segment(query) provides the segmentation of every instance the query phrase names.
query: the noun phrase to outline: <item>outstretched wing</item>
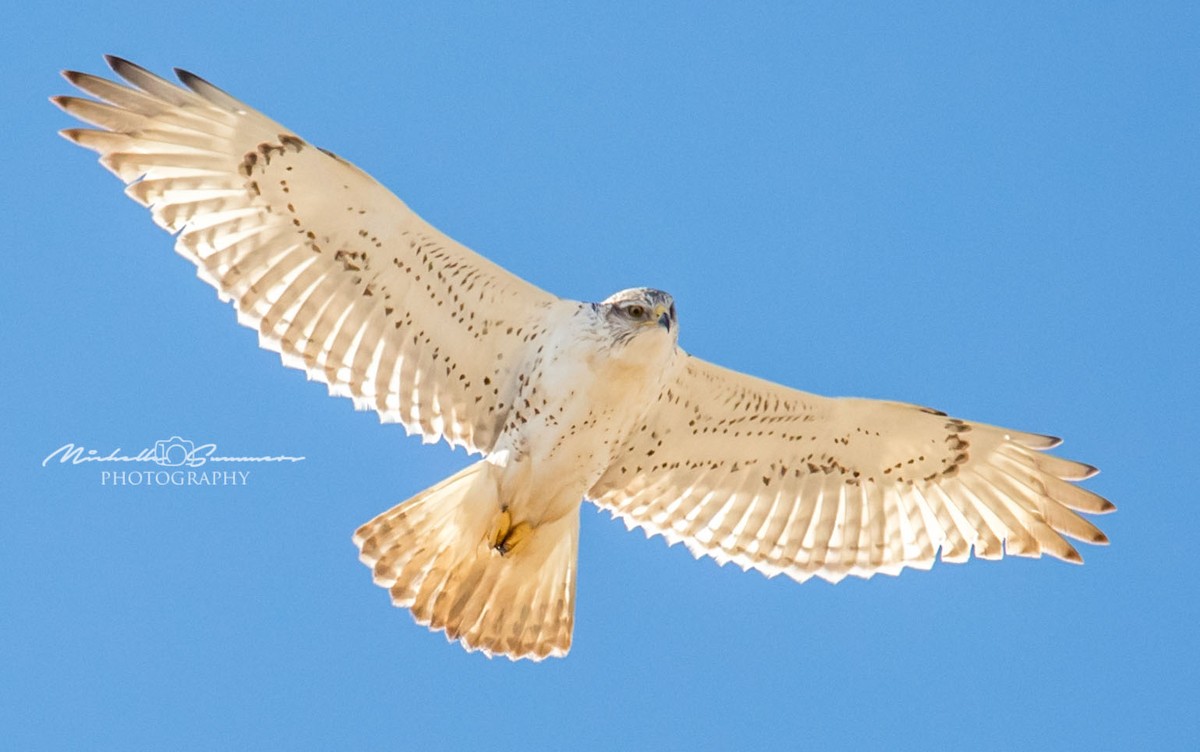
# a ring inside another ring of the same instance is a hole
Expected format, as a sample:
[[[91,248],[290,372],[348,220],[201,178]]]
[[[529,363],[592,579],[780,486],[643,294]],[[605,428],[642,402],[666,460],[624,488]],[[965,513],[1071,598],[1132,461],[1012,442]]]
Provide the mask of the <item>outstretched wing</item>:
[[[511,274],[437,231],[364,172],[326,151],[317,148],[191,73],[176,71],[186,90],[120,58],[108,57],[112,69],[132,87],[75,71],[63,73],[72,84],[101,101],[59,96],[52,100],[66,112],[102,130],[64,129],[65,138],[101,154],[101,163],[128,184],[126,193],[150,209],[156,223],[176,235],[176,250],[197,265],[198,274],[236,307],[239,321],[258,330],[262,346],[280,353],[285,362],[328,384],[331,393],[352,397],[359,408],[377,410],[384,421],[396,422],[434,442],[439,436],[475,452],[490,449],[516,388],[513,369],[541,330],[540,321],[558,299]]]
[[[773,575],[783,573],[801,581],[815,575],[834,582],[849,574],[868,577],[877,572],[897,573],[906,566],[930,568],[940,548],[943,561],[965,561],[973,548],[980,558],[1000,558],[1004,553],[1035,557],[1044,553],[1078,563],[1082,558],[1063,536],[1094,543],[1108,542],[1099,530],[1075,512],[1104,513],[1115,508],[1106,500],[1069,482],[1092,477],[1096,468],[1042,453],[1058,443],[1057,439],[963,421],[915,405],[862,399],[834,399],[803,393],[685,356],[674,378],[588,496],[632,526],[682,542],[692,551]]]

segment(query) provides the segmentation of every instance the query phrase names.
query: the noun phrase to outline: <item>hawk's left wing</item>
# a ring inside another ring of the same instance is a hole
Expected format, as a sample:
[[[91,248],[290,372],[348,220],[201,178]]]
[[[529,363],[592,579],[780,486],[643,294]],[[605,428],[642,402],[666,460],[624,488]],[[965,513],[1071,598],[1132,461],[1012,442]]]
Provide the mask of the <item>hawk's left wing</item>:
[[[574,307],[508,272],[438,231],[362,170],[311,144],[193,74],[179,70],[184,89],[127,61],[110,56],[109,63],[128,85],[83,73],[65,72],[68,81],[97,99],[55,97],[56,105],[99,129],[68,129],[62,135],[100,154],[102,164],[127,183],[126,194],[149,208],[156,223],[176,235],[176,250],[196,266],[198,274],[237,308],[239,322],[258,330],[260,345],[280,353],[284,362],[329,385],[330,393],[351,397],[357,406],[376,410],[384,421],[396,422],[432,441],[442,437],[471,451],[489,452],[518,391],[518,369],[544,329],[543,320],[554,306]]]
[[[1103,513],[1114,508],[1108,501],[1071,483],[1094,475],[1095,468],[1042,453],[1057,444],[1057,439],[963,421],[919,406],[864,399],[832,399],[806,393],[721,368],[694,357],[684,357],[678,371],[588,497],[626,522],[674,542],[682,540],[692,552],[803,581],[815,574],[833,582],[849,574],[867,577],[877,572],[896,573],[906,566],[929,568],[940,550],[943,561],[965,561],[973,548],[980,558],[1000,558],[1004,553],[1037,557],[1044,553],[1077,563],[1082,558],[1063,536],[1095,543],[1107,542],[1102,532],[1075,512]]]

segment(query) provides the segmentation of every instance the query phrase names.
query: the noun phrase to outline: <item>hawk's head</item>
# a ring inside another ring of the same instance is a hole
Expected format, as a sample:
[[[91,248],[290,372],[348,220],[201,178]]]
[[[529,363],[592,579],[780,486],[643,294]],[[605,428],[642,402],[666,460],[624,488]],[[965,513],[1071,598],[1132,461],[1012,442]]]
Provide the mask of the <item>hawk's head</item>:
[[[654,332],[665,333],[672,343],[676,342],[678,334],[675,305],[672,297],[666,292],[648,288],[632,288],[615,293],[599,305],[611,329],[616,342],[624,344],[645,333]]]

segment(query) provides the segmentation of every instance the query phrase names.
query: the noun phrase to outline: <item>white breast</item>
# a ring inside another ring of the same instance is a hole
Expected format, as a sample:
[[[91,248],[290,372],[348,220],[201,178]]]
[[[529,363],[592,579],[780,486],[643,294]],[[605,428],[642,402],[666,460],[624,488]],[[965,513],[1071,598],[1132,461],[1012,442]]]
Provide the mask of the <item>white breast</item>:
[[[676,350],[673,338],[658,326],[637,336],[626,347],[614,349],[604,323],[598,321],[592,311],[585,307],[551,337],[540,355],[533,360],[497,447],[504,455],[514,477],[518,475],[538,491],[538,498],[529,498],[528,516],[554,518],[580,502],[585,492],[603,475],[615,454],[656,399],[672,366]]]

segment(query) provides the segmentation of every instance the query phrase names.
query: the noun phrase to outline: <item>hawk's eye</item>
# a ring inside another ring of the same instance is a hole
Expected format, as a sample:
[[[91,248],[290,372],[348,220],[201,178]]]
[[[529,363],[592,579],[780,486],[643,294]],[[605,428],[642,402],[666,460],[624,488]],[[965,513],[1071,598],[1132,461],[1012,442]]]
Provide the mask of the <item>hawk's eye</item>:
[[[631,318],[638,319],[644,318],[646,310],[643,306],[637,305],[631,305],[626,308],[626,312]]]

